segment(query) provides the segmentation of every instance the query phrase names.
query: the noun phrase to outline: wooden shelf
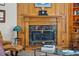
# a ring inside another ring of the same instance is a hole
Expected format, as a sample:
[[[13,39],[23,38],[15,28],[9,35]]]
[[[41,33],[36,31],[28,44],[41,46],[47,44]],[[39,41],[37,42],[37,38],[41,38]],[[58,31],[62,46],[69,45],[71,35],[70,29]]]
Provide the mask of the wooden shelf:
[[[74,29],[75,27],[79,28],[79,26],[77,26],[73,25]]]
[[[79,17],[79,15],[73,15],[73,17]]]
[[[30,30],[33,31],[54,31],[52,30]]]
[[[73,7],[73,9],[79,9],[79,7]]]
[[[60,15],[51,15],[45,16],[33,15],[23,15],[25,19],[26,18],[28,17],[29,18],[58,18],[63,16]]]
[[[70,34],[79,34],[79,32],[73,32]]]

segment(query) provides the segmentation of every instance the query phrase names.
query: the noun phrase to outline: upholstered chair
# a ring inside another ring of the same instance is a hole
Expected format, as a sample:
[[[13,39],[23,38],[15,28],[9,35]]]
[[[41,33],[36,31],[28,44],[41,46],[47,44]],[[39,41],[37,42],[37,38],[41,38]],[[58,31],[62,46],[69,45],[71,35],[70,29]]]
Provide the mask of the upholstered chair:
[[[0,34],[0,56],[5,56],[5,53],[3,47],[3,43],[1,33]]]
[[[1,32],[0,33],[0,46],[2,46],[2,48],[0,49],[4,48],[3,49],[5,52],[5,54],[7,54],[6,51],[8,50],[8,47],[4,47],[7,45],[11,45],[11,42],[7,40],[4,40]],[[0,51],[1,51],[1,50],[0,50]]]
[[[4,47],[5,54],[9,55],[14,56],[14,55],[17,56],[19,51],[22,51],[23,49],[23,47],[21,45],[13,46],[11,42],[9,41],[5,41],[5,38],[3,41],[2,33],[0,31],[0,38],[3,44],[3,49]],[[14,52],[15,52],[15,53],[14,54]],[[10,53],[11,54],[9,54],[9,53]]]
[[[11,41],[10,41],[3,39],[2,33],[0,31],[0,38],[3,43],[3,45],[11,44]]]

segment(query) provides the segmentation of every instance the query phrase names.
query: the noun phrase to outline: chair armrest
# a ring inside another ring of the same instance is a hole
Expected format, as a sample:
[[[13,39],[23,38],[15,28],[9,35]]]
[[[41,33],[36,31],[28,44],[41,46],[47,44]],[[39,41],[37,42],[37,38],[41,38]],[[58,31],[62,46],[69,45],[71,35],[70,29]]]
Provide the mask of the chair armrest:
[[[3,45],[7,45],[13,43],[10,41],[3,41]]]

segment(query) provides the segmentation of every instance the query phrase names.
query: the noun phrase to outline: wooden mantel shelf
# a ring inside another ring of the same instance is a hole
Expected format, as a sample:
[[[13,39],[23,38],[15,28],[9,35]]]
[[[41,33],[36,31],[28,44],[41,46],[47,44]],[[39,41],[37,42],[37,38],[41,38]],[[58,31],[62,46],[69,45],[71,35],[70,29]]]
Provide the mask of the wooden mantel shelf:
[[[60,15],[51,15],[45,16],[33,15],[23,15],[25,19],[26,18],[58,18],[63,16]]]

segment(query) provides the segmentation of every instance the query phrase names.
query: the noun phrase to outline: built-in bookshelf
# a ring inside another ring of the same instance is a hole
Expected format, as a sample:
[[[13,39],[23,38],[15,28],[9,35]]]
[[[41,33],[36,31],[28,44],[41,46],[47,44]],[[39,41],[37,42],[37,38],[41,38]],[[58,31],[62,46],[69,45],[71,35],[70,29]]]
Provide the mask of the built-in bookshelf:
[[[72,26],[70,27],[72,27],[71,34],[71,39],[72,37],[71,42],[73,50],[74,49],[79,49],[79,45],[78,47],[79,43],[79,3],[73,3],[72,6],[72,13],[70,14],[72,14],[71,18],[72,22]]]
[[[73,6],[73,13],[72,17],[73,23],[72,22],[73,26],[73,31],[71,32],[76,33],[78,33],[79,31],[79,3],[74,3]]]

